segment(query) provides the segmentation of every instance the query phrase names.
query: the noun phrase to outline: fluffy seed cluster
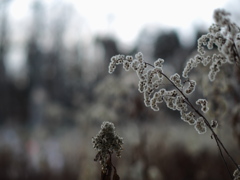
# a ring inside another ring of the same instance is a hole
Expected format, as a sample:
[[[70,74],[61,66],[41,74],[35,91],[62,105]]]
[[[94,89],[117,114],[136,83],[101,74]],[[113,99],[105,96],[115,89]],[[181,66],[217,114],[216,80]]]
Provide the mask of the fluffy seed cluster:
[[[196,81],[192,80],[189,80],[189,85],[185,90],[186,95],[187,94],[192,94],[190,93],[194,92],[196,85]]]
[[[207,105],[208,103],[206,99],[198,99],[196,102],[197,105],[201,105],[201,111],[205,113],[209,110],[209,107]]]
[[[184,78],[188,78],[188,75],[189,73],[192,69],[197,67],[199,63],[203,63],[204,61],[204,65],[207,61],[211,61],[210,60],[206,58],[205,60],[202,56],[198,55],[197,55],[193,58],[190,58],[185,67],[182,73],[182,75]]]
[[[180,75],[177,73],[173,74],[171,77],[170,75],[170,79],[178,88],[182,89],[183,87],[182,83],[181,82]]]
[[[195,114],[193,112],[189,112],[187,113],[183,111],[181,113],[181,119],[186,122],[190,124],[191,125],[197,124],[196,123]]]
[[[239,169],[236,169],[233,174],[234,180],[240,180],[240,173]],[[240,169],[240,164],[239,167]]]
[[[211,127],[213,128],[217,128],[218,126],[218,122],[215,120],[211,120]]]
[[[140,93],[143,93],[144,97],[144,102],[147,107],[151,107],[155,111],[159,111],[159,104],[164,102],[169,109],[176,110],[180,112],[181,118],[183,121],[187,122],[191,125],[195,125],[195,127],[200,134],[206,132],[205,122],[197,119],[196,114],[188,109],[188,105],[184,96],[183,95],[183,91],[187,95],[191,94],[195,89],[196,81],[192,80],[187,80],[188,86],[182,83],[180,75],[176,73],[169,77],[169,80],[163,71],[163,66],[164,60],[160,59],[156,60],[153,65],[145,62],[142,53],[138,52],[134,57],[130,56],[118,55],[112,57],[109,66],[109,73],[113,73],[116,67],[116,65],[123,64],[123,68],[128,71],[130,66],[136,72],[139,78],[138,89]],[[173,89],[167,89],[163,88],[163,81],[166,77],[174,87]],[[208,110],[206,99],[203,103],[200,99],[199,102],[202,106],[203,113]],[[201,60],[201,56],[196,56],[195,58],[199,63]]]
[[[214,19],[215,23],[210,26],[207,34],[201,36],[198,40],[198,50],[199,54],[189,60],[186,65],[183,72],[183,77],[187,78],[190,71],[201,63],[205,66],[209,65],[210,70],[208,76],[210,81],[214,81],[217,74],[220,70],[221,66],[226,63],[233,63],[240,64],[240,28],[236,24],[231,22],[229,18],[230,13],[226,12],[225,10],[217,9],[214,13]],[[210,50],[213,49],[214,45],[217,47],[219,54],[214,54],[211,56],[205,56],[206,50],[205,52],[205,47]]]
[[[199,134],[201,134],[205,133],[207,128],[206,129],[206,125],[202,117],[199,117],[196,122],[195,128]]]
[[[104,122],[103,122],[101,126],[101,130],[99,132],[96,136],[92,138],[93,148],[97,150],[98,152],[95,158],[95,161],[99,161],[102,167],[102,171],[105,172],[107,169],[107,162],[109,159],[111,154],[115,151],[117,156],[117,157],[121,157],[121,152],[123,148],[122,149],[123,142],[123,138],[119,137],[115,132],[115,128],[113,123],[106,121]]]

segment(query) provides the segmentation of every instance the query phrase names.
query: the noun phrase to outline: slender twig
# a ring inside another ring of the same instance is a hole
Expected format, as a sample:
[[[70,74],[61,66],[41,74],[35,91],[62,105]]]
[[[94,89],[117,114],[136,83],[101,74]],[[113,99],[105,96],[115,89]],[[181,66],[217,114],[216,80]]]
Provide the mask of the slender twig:
[[[224,150],[228,156],[232,161],[240,172],[240,167],[238,165],[234,160],[225,147],[217,136],[216,137],[218,141],[221,145]]]
[[[216,140],[217,145],[218,146],[221,157],[227,169],[229,175],[231,179],[234,179],[230,171],[226,161],[223,155],[222,150],[219,144],[219,142],[220,141]],[[217,137],[216,138],[214,134],[214,138],[216,139]]]
[[[162,72],[160,73],[173,85],[184,98],[186,103],[194,110],[196,114],[203,118],[205,123],[212,133],[215,140],[217,144],[221,157],[223,160],[226,167],[231,178],[232,179],[233,179],[226,161],[223,155],[221,147],[222,147],[225,152],[230,159],[240,172],[240,167],[238,165],[229,153],[217,135],[214,131],[208,120],[207,120],[205,116],[200,113],[193,105],[189,100],[188,98],[181,89],[178,88],[170,79],[167,75]],[[146,62],[144,63],[154,68],[155,67],[151,64]]]

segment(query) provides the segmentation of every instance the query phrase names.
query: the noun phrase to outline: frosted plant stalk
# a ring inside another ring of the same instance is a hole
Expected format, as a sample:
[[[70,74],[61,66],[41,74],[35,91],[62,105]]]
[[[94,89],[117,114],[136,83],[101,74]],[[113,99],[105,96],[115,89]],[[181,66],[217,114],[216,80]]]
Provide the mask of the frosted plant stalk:
[[[160,59],[154,62],[154,65],[144,61],[143,54],[140,52],[135,55],[135,59],[131,56],[117,55],[112,57],[109,66],[109,74],[113,73],[117,65],[123,64],[123,68],[128,71],[130,70],[129,66],[136,72],[139,79],[138,89],[140,93],[143,93],[144,97],[144,102],[147,107],[151,107],[155,111],[159,111],[159,107],[158,104],[165,103],[168,108],[179,112],[182,120],[190,125],[194,125],[196,131],[200,134],[204,134],[208,127],[212,133],[212,137],[216,142],[221,156],[228,170],[229,174],[232,178],[231,174],[223,154],[222,150],[224,151],[238,169],[239,169],[238,165],[231,156],[221,141],[218,137],[214,130],[218,125],[216,120],[212,120],[211,124],[202,113],[205,113],[209,110],[207,100],[203,99],[197,99],[196,104],[201,106],[202,114],[189,100],[187,96],[195,91],[196,81],[187,79],[186,79],[183,84],[180,75],[176,73],[169,77],[165,74],[163,70],[163,66],[164,60]],[[166,89],[162,87],[164,78],[173,85],[173,89]],[[199,55],[194,57],[198,60],[201,59]],[[184,85],[188,82],[188,86]]]
[[[99,132],[96,136],[92,138],[93,148],[98,152],[94,160],[99,162],[101,164],[102,168],[102,172],[106,174],[108,173],[108,169],[107,167],[109,163],[108,163],[111,158],[111,155],[114,151],[119,159],[121,156],[121,151],[123,150],[122,145],[123,147],[123,138],[118,136],[115,132],[115,127],[113,123],[106,121],[104,122],[103,122],[101,126],[101,130]]]
[[[201,36],[198,40],[198,53],[195,57],[190,59],[187,63],[182,73],[183,77],[188,78],[188,75],[191,70],[201,64],[205,66],[209,66],[209,71],[208,76],[210,81],[214,81],[222,65],[227,63],[240,65],[240,27],[239,27],[229,19],[230,13],[229,13],[222,9],[218,9],[214,11],[214,19],[215,23],[210,26],[207,34]],[[215,44],[216,48],[217,46],[218,54],[206,55],[206,50],[212,50]]]
[[[196,130],[199,134],[204,134],[208,128],[212,133],[211,137],[215,140],[221,156],[225,164],[231,179],[239,179],[240,168],[229,153],[213,129],[217,128],[218,124],[216,120],[212,120],[209,122],[203,114],[208,112],[209,109],[207,99],[199,99],[194,103],[202,108],[200,110],[197,108],[188,100],[188,95],[193,93],[197,84],[196,81],[189,79],[189,74],[191,70],[201,64],[204,66],[209,66],[209,70],[208,77],[210,81],[214,81],[221,69],[221,66],[226,63],[240,65],[240,29],[236,24],[231,22],[229,18],[230,14],[224,10],[218,9],[214,11],[214,19],[215,23],[210,26],[209,32],[198,39],[198,54],[188,60],[182,74],[182,78],[176,73],[169,77],[164,73],[163,68],[164,59],[160,59],[156,60],[153,65],[145,61],[141,52],[137,53],[135,57],[131,56],[117,55],[112,57],[109,66],[109,73],[113,73],[117,66],[122,64],[124,69],[128,71],[131,69],[136,72],[139,79],[138,88],[139,92],[143,94],[144,98],[144,102],[147,107],[151,107],[155,111],[159,111],[159,104],[165,103],[168,108],[175,111],[179,111],[181,119],[189,124],[194,126]],[[224,156],[223,157],[223,152],[225,152],[237,169],[234,173],[234,178],[231,174]],[[216,46],[219,54],[206,55],[206,49],[210,50],[214,48]],[[164,77],[171,84],[173,85],[173,88],[163,88],[163,83]]]

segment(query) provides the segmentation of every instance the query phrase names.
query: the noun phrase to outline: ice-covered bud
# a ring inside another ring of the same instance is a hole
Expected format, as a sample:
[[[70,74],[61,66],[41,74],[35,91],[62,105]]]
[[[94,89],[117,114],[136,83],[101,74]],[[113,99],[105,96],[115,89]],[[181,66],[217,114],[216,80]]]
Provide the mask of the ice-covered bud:
[[[162,67],[155,67],[154,69],[155,73],[158,77],[158,78],[162,79],[163,77],[163,73],[162,75],[163,71]]]
[[[156,86],[160,85],[163,79],[161,78],[163,77],[158,75],[160,74],[158,74],[161,70],[161,68],[157,67],[156,68],[150,69],[148,70],[146,74],[147,74],[147,83],[149,87],[154,88],[154,87],[152,86],[154,85],[153,83],[153,79],[157,74],[158,78],[158,80],[156,80],[155,86]],[[156,90],[158,87],[155,88]]]
[[[201,105],[201,108],[202,112],[206,113],[209,109],[207,100],[205,99],[198,99],[196,102],[197,105]]]
[[[158,89],[162,83],[163,79],[157,79],[159,80],[155,80],[153,83],[153,87],[154,89]]]
[[[195,60],[197,65],[203,61],[204,57],[198,54],[196,56],[195,54],[194,60]]]
[[[177,96],[176,99],[175,104],[176,102],[176,109],[180,111],[187,111],[187,104],[186,104],[183,96],[181,95],[179,96]]]
[[[211,127],[213,128],[217,128],[218,126],[218,122],[215,120],[211,120]]]
[[[211,56],[208,56],[204,58],[202,62],[203,65],[206,66],[212,61],[212,60]]]
[[[153,96],[153,98],[156,98],[157,102],[158,103],[162,103],[163,101],[163,94],[162,96],[160,92],[155,92]]]
[[[194,68],[195,68],[201,63],[203,63],[204,59],[204,57],[198,54],[193,58],[190,58],[185,67],[182,73],[182,75],[184,78],[188,78],[188,75],[190,71]],[[205,40],[203,37],[202,42],[200,38],[199,40],[199,47],[202,46],[201,43],[205,44]],[[200,54],[202,54],[201,52]],[[204,42],[203,40],[204,39]]]
[[[182,120],[188,123],[190,124],[188,125],[194,125],[196,122],[195,118],[195,114],[192,112],[191,111],[187,113],[183,111],[180,111],[181,117]]]
[[[197,82],[193,80],[189,80],[189,84],[187,88],[185,90],[186,95],[187,94],[191,94],[195,89],[196,83]]]
[[[116,64],[117,65],[121,64],[125,62],[125,56],[123,55],[119,55],[121,54],[114,56],[112,57],[110,62],[108,71],[110,74],[113,73],[116,68]],[[127,69],[127,65],[125,65],[126,70]],[[128,64],[129,66],[131,65],[129,64]]]
[[[131,68],[135,71],[139,70],[138,69],[139,64],[140,64],[138,60],[134,59],[131,64]]]
[[[167,90],[163,88],[159,90],[160,95],[163,96],[165,95],[166,91]]]
[[[114,62],[110,62],[108,71],[111,75],[115,70],[116,68],[116,64]]]
[[[180,75],[177,73],[174,74],[170,76],[170,80],[174,81],[173,82],[179,79],[180,79]]]
[[[177,92],[174,88],[174,90],[167,91],[166,90],[165,95],[170,96],[176,97],[177,96]]]
[[[216,24],[212,24],[209,28],[209,32],[214,34],[220,31],[221,30],[221,26],[220,26]]]
[[[204,47],[205,46],[207,45],[207,39],[208,41],[207,35],[202,35],[198,40],[198,52],[202,55],[204,55],[205,54]]]
[[[157,98],[152,98],[150,102],[150,104],[151,108],[155,111],[159,111],[159,109],[157,105]]]
[[[176,110],[176,106],[175,101],[176,97],[168,96],[164,96],[163,98],[166,104],[169,109]]]
[[[136,59],[141,63],[143,63],[143,54],[140,52],[138,52],[135,56]]]
[[[147,71],[146,75],[147,85],[152,88],[153,80],[154,75],[152,71],[152,69],[151,69]]]
[[[214,16],[213,16],[216,23],[217,24],[221,26],[225,26],[229,25],[230,21],[228,17],[228,16],[231,14],[227,12],[223,9],[216,9],[214,12]]]
[[[182,75],[184,78],[188,78],[188,75],[191,70],[195,67],[197,67],[197,62],[192,58],[190,58],[190,59],[187,63],[182,73]]]
[[[140,80],[138,85],[138,89],[140,93],[143,93],[146,89],[147,87],[146,80]]]
[[[199,134],[204,134],[206,131],[207,130],[206,125],[203,118],[201,117],[200,116],[197,120],[196,125],[195,123],[195,128]]]
[[[160,58],[154,62],[154,66],[157,67],[162,67],[164,62],[164,60]]]
[[[183,86],[181,82],[180,75],[177,73],[173,74],[171,77],[170,75],[170,79],[178,88],[182,88]]]
[[[122,64],[125,58],[125,56],[123,55],[119,55],[121,54],[115,56],[116,60],[116,65],[118,65]]]
[[[221,65],[227,62],[227,61],[225,57],[220,54],[216,55],[218,54],[214,54],[212,57],[212,63],[210,67],[209,75],[209,79],[210,81],[214,81],[217,74],[220,70],[220,66],[223,66]]]
[[[123,64],[123,68],[127,71],[131,70],[130,69],[130,63],[128,61],[124,61]]]
[[[142,63],[138,65],[138,69],[136,71],[138,76],[140,80],[145,80],[146,78],[146,74],[144,72],[145,68],[146,68],[144,64]]]
[[[151,93],[152,95],[151,89],[150,91],[148,87],[144,92],[144,102],[146,107],[150,107],[151,106],[150,101],[151,103]]]
[[[133,61],[133,57],[131,56],[126,56],[126,60],[131,63]]]
[[[210,81],[214,81],[217,73],[212,71],[210,71],[208,75]]]
[[[188,75],[191,69],[191,64],[188,62],[184,69],[182,73],[182,75],[184,78],[188,78]]]

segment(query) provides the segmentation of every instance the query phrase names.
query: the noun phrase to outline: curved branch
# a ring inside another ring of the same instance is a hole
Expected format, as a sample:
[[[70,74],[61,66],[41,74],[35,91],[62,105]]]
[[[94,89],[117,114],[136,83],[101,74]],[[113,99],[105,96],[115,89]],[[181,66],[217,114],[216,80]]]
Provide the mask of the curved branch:
[[[223,160],[226,167],[231,178],[232,180],[233,178],[233,177],[230,172],[229,168],[225,159],[223,155],[221,147],[223,149],[227,155],[233,163],[237,168],[240,172],[240,167],[238,165],[229,153],[217,135],[214,131],[208,120],[207,120],[205,116],[200,113],[193,105],[189,100],[187,96],[183,93],[183,91],[174,84],[167,75],[162,72],[160,73],[175,87],[184,98],[186,101],[186,102],[195,112],[197,114],[201,117],[203,118],[205,123],[212,133],[213,136],[217,144],[221,157]],[[154,68],[154,65],[146,62],[144,63]]]

